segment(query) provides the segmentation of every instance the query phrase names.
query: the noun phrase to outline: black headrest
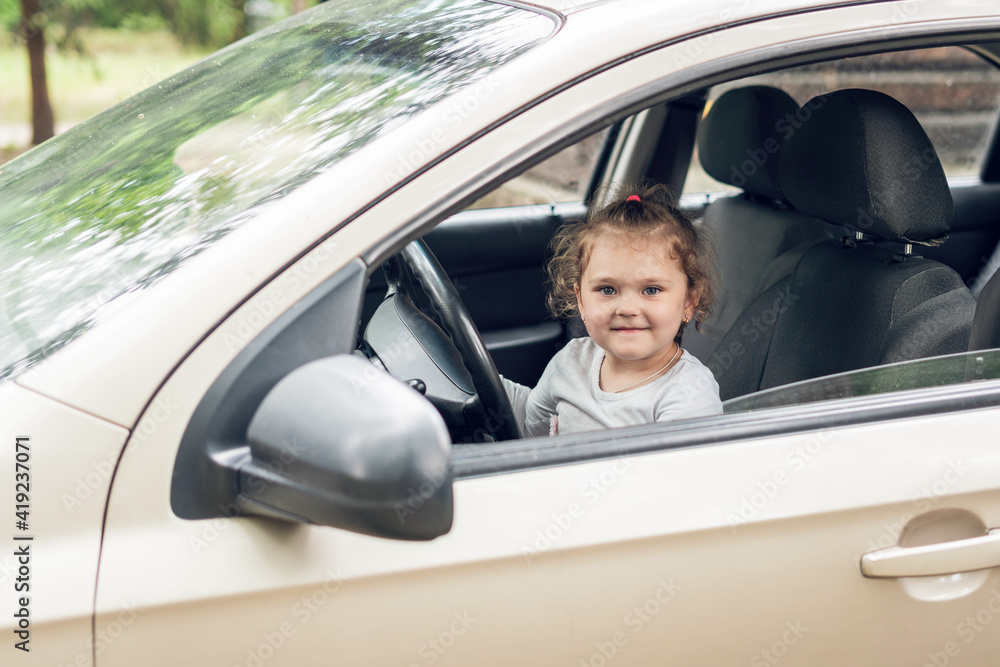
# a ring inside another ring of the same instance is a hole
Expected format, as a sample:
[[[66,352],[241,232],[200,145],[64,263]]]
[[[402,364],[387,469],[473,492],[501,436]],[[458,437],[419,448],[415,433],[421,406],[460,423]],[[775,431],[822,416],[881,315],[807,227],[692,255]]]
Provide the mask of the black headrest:
[[[788,119],[799,109],[797,104],[785,91],[767,86],[751,86],[727,91],[715,101],[700,125],[697,138],[699,158],[705,171],[714,179],[741,188],[747,192],[775,199],[783,199],[778,173],[777,158],[784,136],[791,127]]]
[[[782,186],[786,197],[795,208],[829,222],[889,240],[933,246],[942,244],[949,233],[953,212],[953,202],[941,163],[927,135],[911,112],[902,104],[885,94],[871,90],[846,89],[813,98],[800,109],[796,117],[800,122],[785,142],[779,167]]]

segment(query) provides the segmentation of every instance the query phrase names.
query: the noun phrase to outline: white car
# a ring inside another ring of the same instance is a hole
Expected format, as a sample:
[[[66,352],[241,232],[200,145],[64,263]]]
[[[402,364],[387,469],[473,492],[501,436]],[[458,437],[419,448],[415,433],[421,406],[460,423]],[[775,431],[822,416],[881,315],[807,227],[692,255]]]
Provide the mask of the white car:
[[[886,1],[744,0],[491,3],[478,0],[345,1],[319,6],[232,46],[0,167],[0,460],[9,539],[0,560],[5,664],[86,667],[380,665],[996,665],[1000,651],[1000,369],[994,251],[1000,238],[1000,9],[982,0]],[[722,290],[712,331],[685,333],[684,347],[714,370],[726,403],[721,416],[542,438],[522,438],[497,374],[533,385],[553,353],[578,330],[545,314],[543,265],[552,230],[600,203],[602,186],[643,177],[680,191],[680,204],[716,238]]]

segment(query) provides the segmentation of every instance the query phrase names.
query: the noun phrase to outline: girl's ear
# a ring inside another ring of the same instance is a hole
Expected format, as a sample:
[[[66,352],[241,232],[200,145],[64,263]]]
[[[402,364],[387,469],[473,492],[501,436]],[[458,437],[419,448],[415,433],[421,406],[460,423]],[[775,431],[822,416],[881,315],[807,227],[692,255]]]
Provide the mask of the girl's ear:
[[[689,288],[685,304],[685,310],[690,309],[693,311],[700,301],[701,295],[700,290],[693,288]]]
[[[585,319],[582,305],[580,288],[578,283],[574,283],[574,290],[577,302],[578,311],[582,319]]]

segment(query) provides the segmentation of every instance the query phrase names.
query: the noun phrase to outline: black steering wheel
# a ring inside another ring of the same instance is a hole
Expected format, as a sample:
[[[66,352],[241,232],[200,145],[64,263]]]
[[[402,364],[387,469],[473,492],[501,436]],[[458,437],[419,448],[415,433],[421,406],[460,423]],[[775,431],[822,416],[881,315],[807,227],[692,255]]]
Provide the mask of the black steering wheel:
[[[479,401],[481,422],[496,441],[522,438],[521,430],[498,372],[473,321],[453,284],[436,258],[423,240],[417,239],[406,245],[395,258],[407,267],[414,282],[418,283],[430,303],[430,307],[469,374]],[[401,291],[414,303],[419,303],[413,283],[400,271],[386,271],[390,294]]]

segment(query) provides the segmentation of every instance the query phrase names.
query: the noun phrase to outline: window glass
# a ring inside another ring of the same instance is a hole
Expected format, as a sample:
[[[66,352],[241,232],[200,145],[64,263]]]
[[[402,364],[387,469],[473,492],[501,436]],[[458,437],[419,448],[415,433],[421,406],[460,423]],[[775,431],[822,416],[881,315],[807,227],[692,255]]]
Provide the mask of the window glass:
[[[481,209],[528,205],[573,202],[583,202],[598,159],[604,146],[607,129],[563,150],[515,178],[508,181],[472,204],[468,209]]]
[[[490,72],[548,37],[554,26],[550,19],[529,11],[471,0],[380,0],[371,3],[325,3],[223,50],[3,166],[0,177],[0,377],[20,371],[89,327],[101,307],[123,294],[147,287],[248,219],[247,212],[289,192],[435,102],[485,78]]]
[[[916,389],[952,385],[1000,378],[1000,350],[985,350],[903,362],[823,377],[783,386],[730,400],[724,406],[727,413],[754,410],[857,396],[865,396]]]
[[[770,85],[785,90],[801,105],[817,95],[847,88],[863,88],[884,92],[901,102],[913,112],[928,134],[940,157],[947,177],[979,176],[988,140],[1000,107],[1000,70],[976,54],[962,47],[938,47],[849,58],[799,67],[734,81],[713,88],[705,111],[709,110],[712,102],[729,89],[753,85]],[[715,181],[702,170],[699,161],[693,160],[684,189],[685,193],[732,190],[736,188]]]

